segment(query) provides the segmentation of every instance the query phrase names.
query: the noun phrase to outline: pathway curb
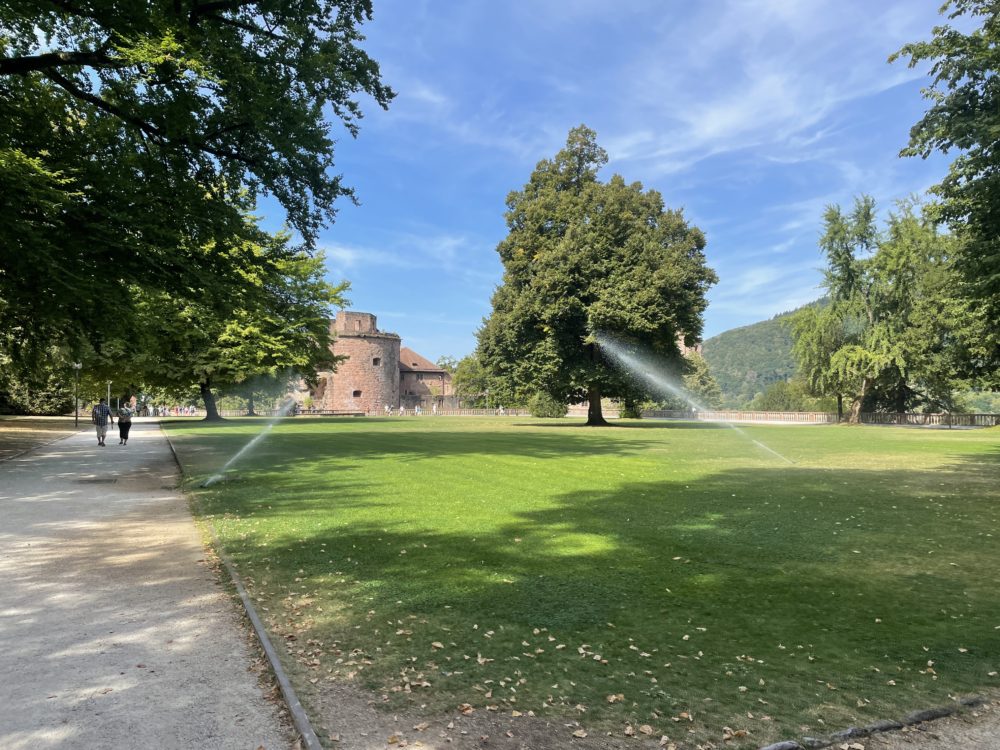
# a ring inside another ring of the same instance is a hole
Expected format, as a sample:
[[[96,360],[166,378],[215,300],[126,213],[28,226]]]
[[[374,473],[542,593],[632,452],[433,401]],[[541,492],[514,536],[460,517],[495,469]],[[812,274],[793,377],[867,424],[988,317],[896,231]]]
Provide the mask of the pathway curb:
[[[308,750],[324,750],[296,693],[281,663],[277,653],[242,583],[241,579],[223,550],[220,542],[211,525],[207,524],[216,553],[224,566],[241,599],[246,615],[250,620],[260,644],[267,657],[278,683],[296,729],[299,733],[304,747]],[[158,424],[183,478],[184,473],[182,463],[166,431]]]

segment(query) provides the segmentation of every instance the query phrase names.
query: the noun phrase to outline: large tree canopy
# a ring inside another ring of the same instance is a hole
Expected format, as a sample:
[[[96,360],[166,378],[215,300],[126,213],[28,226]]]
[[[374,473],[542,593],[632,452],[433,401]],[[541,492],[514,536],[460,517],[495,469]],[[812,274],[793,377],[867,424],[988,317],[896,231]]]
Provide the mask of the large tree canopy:
[[[930,60],[932,83],[923,93],[932,103],[924,117],[911,129],[909,145],[902,155],[927,157],[934,151],[958,151],[946,178],[931,190],[940,197],[939,214],[963,240],[956,262],[964,274],[967,295],[974,300],[983,318],[994,323],[983,327],[982,336],[969,341],[967,371],[989,386],[1000,387],[1000,307],[1000,76],[1000,15],[995,0],[946,0],[941,10],[951,20],[981,21],[981,25],[968,32],[946,25],[935,27],[930,41],[908,44],[889,59],[908,58],[910,68]]]
[[[566,146],[553,159],[540,161],[524,188],[508,195],[506,217],[509,233],[497,248],[505,269],[503,282],[494,295],[492,312],[479,333],[478,358],[511,402],[519,402],[532,392],[542,391],[560,400],[590,400],[588,424],[603,424],[601,396],[639,398],[635,380],[602,358],[594,335],[602,331],[644,343],[664,355],[679,360],[678,339],[693,343],[701,333],[706,290],[716,277],[705,265],[703,233],[687,224],[680,211],[665,209],[661,194],[614,175],[607,184],[599,181],[597,172],[608,160],[593,131],[581,125],[570,132]]]
[[[122,283],[138,282],[178,298],[197,297],[209,282],[238,288],[256,260],[215,252],[244,229],[243,216],[261,193],[275,196],[287,212],[288,221],[310,248],[321,225],[333,218],[335,199],[352,193],[333,172],[331,119],[340,120],[353,135],[361,115],[357,97],[365,93],[385,107],[393,94],[381,81],[378,66],[360,48],[359,26],[371,15],[371,0],[241,1],[158,0],[14,2],[0,4],[0,291],[0,328],[11,333],[4,344],[13,364],[28,362],[52,341],[106,338],[131,325],[130,296],[113,294]]]
[[[61,0],[25,2],[12,1],[0,7],[0,74],[7,113],[16,117],[58,92],[63,122],[35,122],[35,128],[65,124],[82,132],[92,129],[112,129],[121,155],[142,151],[207,187],[229,191],[233,200],[245,191],[273,193],[288,211],[290,222],[310,243],[321,220],[332,217],[334,199],[351,191],[327,171],[333,166],[333,146],[326,117],[327,107],[355,134],[361,112],[355,96],[365,91],[385,107],[393,94],[380,80],[378,65],[359,48],[359,25],[371,16],[371,0],[227,0],[91,1]]]

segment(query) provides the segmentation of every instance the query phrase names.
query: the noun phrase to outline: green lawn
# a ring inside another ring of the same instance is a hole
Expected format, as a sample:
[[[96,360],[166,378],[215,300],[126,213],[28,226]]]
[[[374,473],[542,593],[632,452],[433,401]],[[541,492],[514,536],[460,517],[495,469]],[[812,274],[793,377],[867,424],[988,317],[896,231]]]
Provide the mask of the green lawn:
[[[617,731],[629,723],[676,735],[681,718],[688,737],[718,739],[723,726],[750,730],[754,743],[859,725],[949,701],[949,696],[1000,689],[1000,430],[961,431],[817,426],[745,426],[746,437],[721,425],[644,421],[591,430],[569,420],[422,418],[399,419],[291,419],[276,427],[229,479],[204,490],[196,486],[262,428],[263,421],[241,420],[218,426],[172,423],[166,427],[185,468],[188,489],[243,574],[275,634],[286,638],[307,701],[312,679],[353,680],[389,699],[385,705],[424,704],[427,712],[470,705],[580,720],[588,729]],[[795,462],[790,466],[746,439],[757,439]]]

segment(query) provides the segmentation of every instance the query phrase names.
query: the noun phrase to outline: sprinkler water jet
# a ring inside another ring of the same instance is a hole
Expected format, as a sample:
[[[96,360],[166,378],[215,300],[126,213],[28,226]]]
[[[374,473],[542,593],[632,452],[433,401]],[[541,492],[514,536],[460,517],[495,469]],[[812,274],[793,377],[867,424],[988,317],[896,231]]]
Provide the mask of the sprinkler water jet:
[[[647,387],[657,395],[664,396],[669,395],[679,398],[687,404],[696,412],[707,411],[704,407],[691,397],[689,393],[667,375],[652,353],[640,351],[635,344],[627,344],[614,335],[603,332],[595,332],[594,337],[603,352],[607,354],[614,364],[624,371],[640,378],[645,381]],[[721,420],[723,424],[736,432],[744,439],[792,466],[796,463],[779,453],[760,441],[751,437],[741,429],[728,420]]]

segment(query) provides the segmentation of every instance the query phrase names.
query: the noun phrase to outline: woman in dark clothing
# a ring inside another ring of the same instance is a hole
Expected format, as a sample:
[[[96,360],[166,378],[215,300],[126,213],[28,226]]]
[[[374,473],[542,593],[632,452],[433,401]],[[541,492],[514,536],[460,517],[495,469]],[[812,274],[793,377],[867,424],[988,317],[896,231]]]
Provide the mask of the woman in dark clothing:
[[[119,411],[119,418],[118,422],[120,438],[119,445],[127,445],[133,412],[129,405],[123,405]]]

